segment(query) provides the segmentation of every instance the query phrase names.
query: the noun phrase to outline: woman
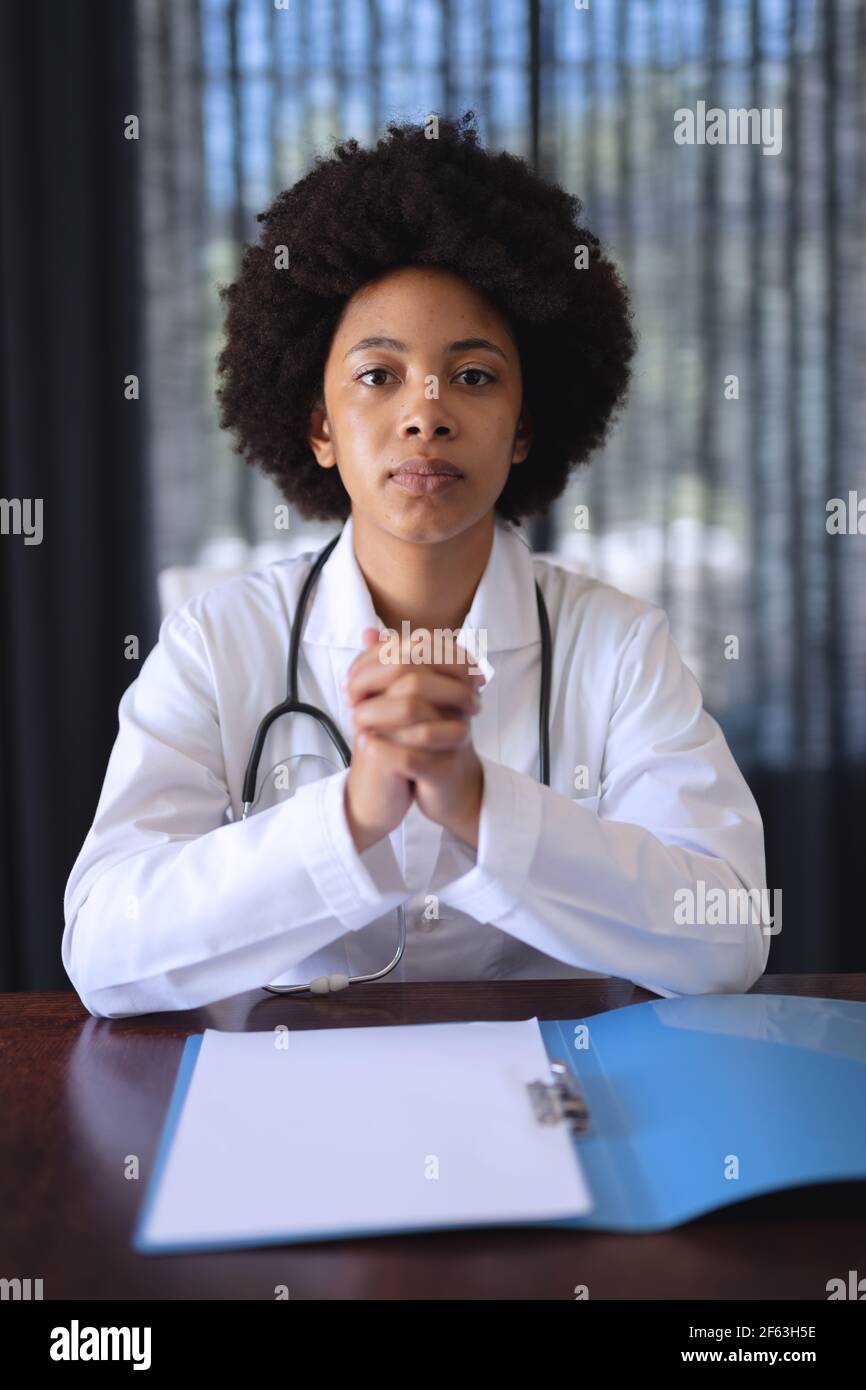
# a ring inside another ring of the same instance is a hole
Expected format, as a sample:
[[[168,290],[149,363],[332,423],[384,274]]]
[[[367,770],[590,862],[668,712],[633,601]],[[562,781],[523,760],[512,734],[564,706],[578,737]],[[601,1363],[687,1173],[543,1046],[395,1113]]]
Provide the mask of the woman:
[[[532,555],[515,523],[548,507],[599,444],[625,395],[634,345],[626,290],[597,240],[579,224],[580,203],[511,156],[481,150],[468,114],[458,123],[392,127],[373,151],[349,141],[271,205],[227,298],[226,344],[219,360],[221,419],[247,460],[266,471],[301,514],[345,523],[310,595],[300,646],[300,699],[329,713],[353,751],[347,771],[317,721],[294,714],[269,726],[249,815],[243,817],[243,775],[261,716],[284,699],[289,632],[313,553],[230,580],[185,604],[162,623],[158,642],[119,704],[119,731],[94,821],[66,887],[63,963],[89,1011],[107,1017],[200,1005],[252,987],[376,972],[395,952],[395,907],[406,909],[407,949],[389,980],[624,976],[660,994],[746,991],[765,969],[770,939],[759,918],[716,912],[708,923],[679,907],[764,889],[763,831],[757,807],[657,607]],[[538,782],[540,632],[536,580],[549,616],[553,642],[549,787]],[[420,663],[406,634],[456,637],[448,653]]]

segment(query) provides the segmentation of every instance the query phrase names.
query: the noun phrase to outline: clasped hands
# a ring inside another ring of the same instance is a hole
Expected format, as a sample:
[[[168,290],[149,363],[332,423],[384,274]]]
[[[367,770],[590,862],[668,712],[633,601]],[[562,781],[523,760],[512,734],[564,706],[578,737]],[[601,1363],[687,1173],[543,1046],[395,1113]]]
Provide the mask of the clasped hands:
[[[485,679],[472,673],[468,657],[460,664],[411,664],[407,652],[401,663],[383,661],[378,629],[367,627],[363,633],[364,650],[350,666],[344,687],[353,712],[354,746],[345,791],[346,815],[356,848],[360,853],[399,826],[414,799],[425,816],[476,848],[483,787],[483,768],[471,740],[470,719],[480,708],[478,693]]]

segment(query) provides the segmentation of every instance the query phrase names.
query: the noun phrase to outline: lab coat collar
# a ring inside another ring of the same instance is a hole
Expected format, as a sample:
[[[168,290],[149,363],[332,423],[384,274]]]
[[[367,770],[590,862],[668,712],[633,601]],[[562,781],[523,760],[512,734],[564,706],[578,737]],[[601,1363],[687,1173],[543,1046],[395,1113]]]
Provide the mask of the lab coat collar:
[[[486,648],[489,653],[516,649],[540,641],[531,547],[520,529],[497,514],[490,556],[457,639],[476,657],[478,652],[476,632],[486,629]],[[383,630],[385,626],[374,610],[371,595],[354,553],[351,514],[345,523],[340,538],[324,566],[311,596],[303,636],[303,641],[361,651],[363,646],[361,635],[366,625]]]

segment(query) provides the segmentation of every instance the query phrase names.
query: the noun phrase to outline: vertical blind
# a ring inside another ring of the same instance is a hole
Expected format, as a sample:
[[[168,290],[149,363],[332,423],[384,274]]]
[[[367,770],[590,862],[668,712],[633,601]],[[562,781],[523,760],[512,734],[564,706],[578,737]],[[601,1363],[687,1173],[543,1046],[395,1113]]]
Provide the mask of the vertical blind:
[[[588,9],[558,0],[292,0],[279,10],[271,0],[138,0],[149,366],[143,393],[150,413],[157,563],[255,565],[318,545],[335,529],[292,514],[289,534],[274,532],[275,488],[240,461],[218,427],[214,391],[222,312],[216,289],[236,274],[242,242],[258,237],[257,213],[339,139],[376,142],[388,121],[475,110],[483,143],[522,155],[584,202],[586,220],[618,263],[633,295],[639,346],[629,403],[604,450],[580,472],[532,539],[587,572],[666,607],[675,638],[742,764],[802,771],[863,759],[866,742],[866,534],[831,534],[826,504],[855,490],[866,499],[866,171],[864,167],[866,7],[857,0],[590,0]],[[677,144],[675,112],[708,108],[782,110],[782,150],[766,154],[760,144]]]

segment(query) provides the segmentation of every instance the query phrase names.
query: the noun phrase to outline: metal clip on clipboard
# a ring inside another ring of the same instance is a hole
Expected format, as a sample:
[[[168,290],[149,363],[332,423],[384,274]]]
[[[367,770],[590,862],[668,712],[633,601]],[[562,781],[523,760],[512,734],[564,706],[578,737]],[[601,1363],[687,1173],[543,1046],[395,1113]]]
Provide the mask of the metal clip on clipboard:
[[[526,1083],[537,1121],[546,1124],[559,1123],[564,1120],[568,1123],[573,1135],[582,1136],[590,1126],[590,1114],[587,1104],[572,1072],[562,1061],[552,1059],[550,1065],[554,1080],[549,1083],[539,1080]]]

